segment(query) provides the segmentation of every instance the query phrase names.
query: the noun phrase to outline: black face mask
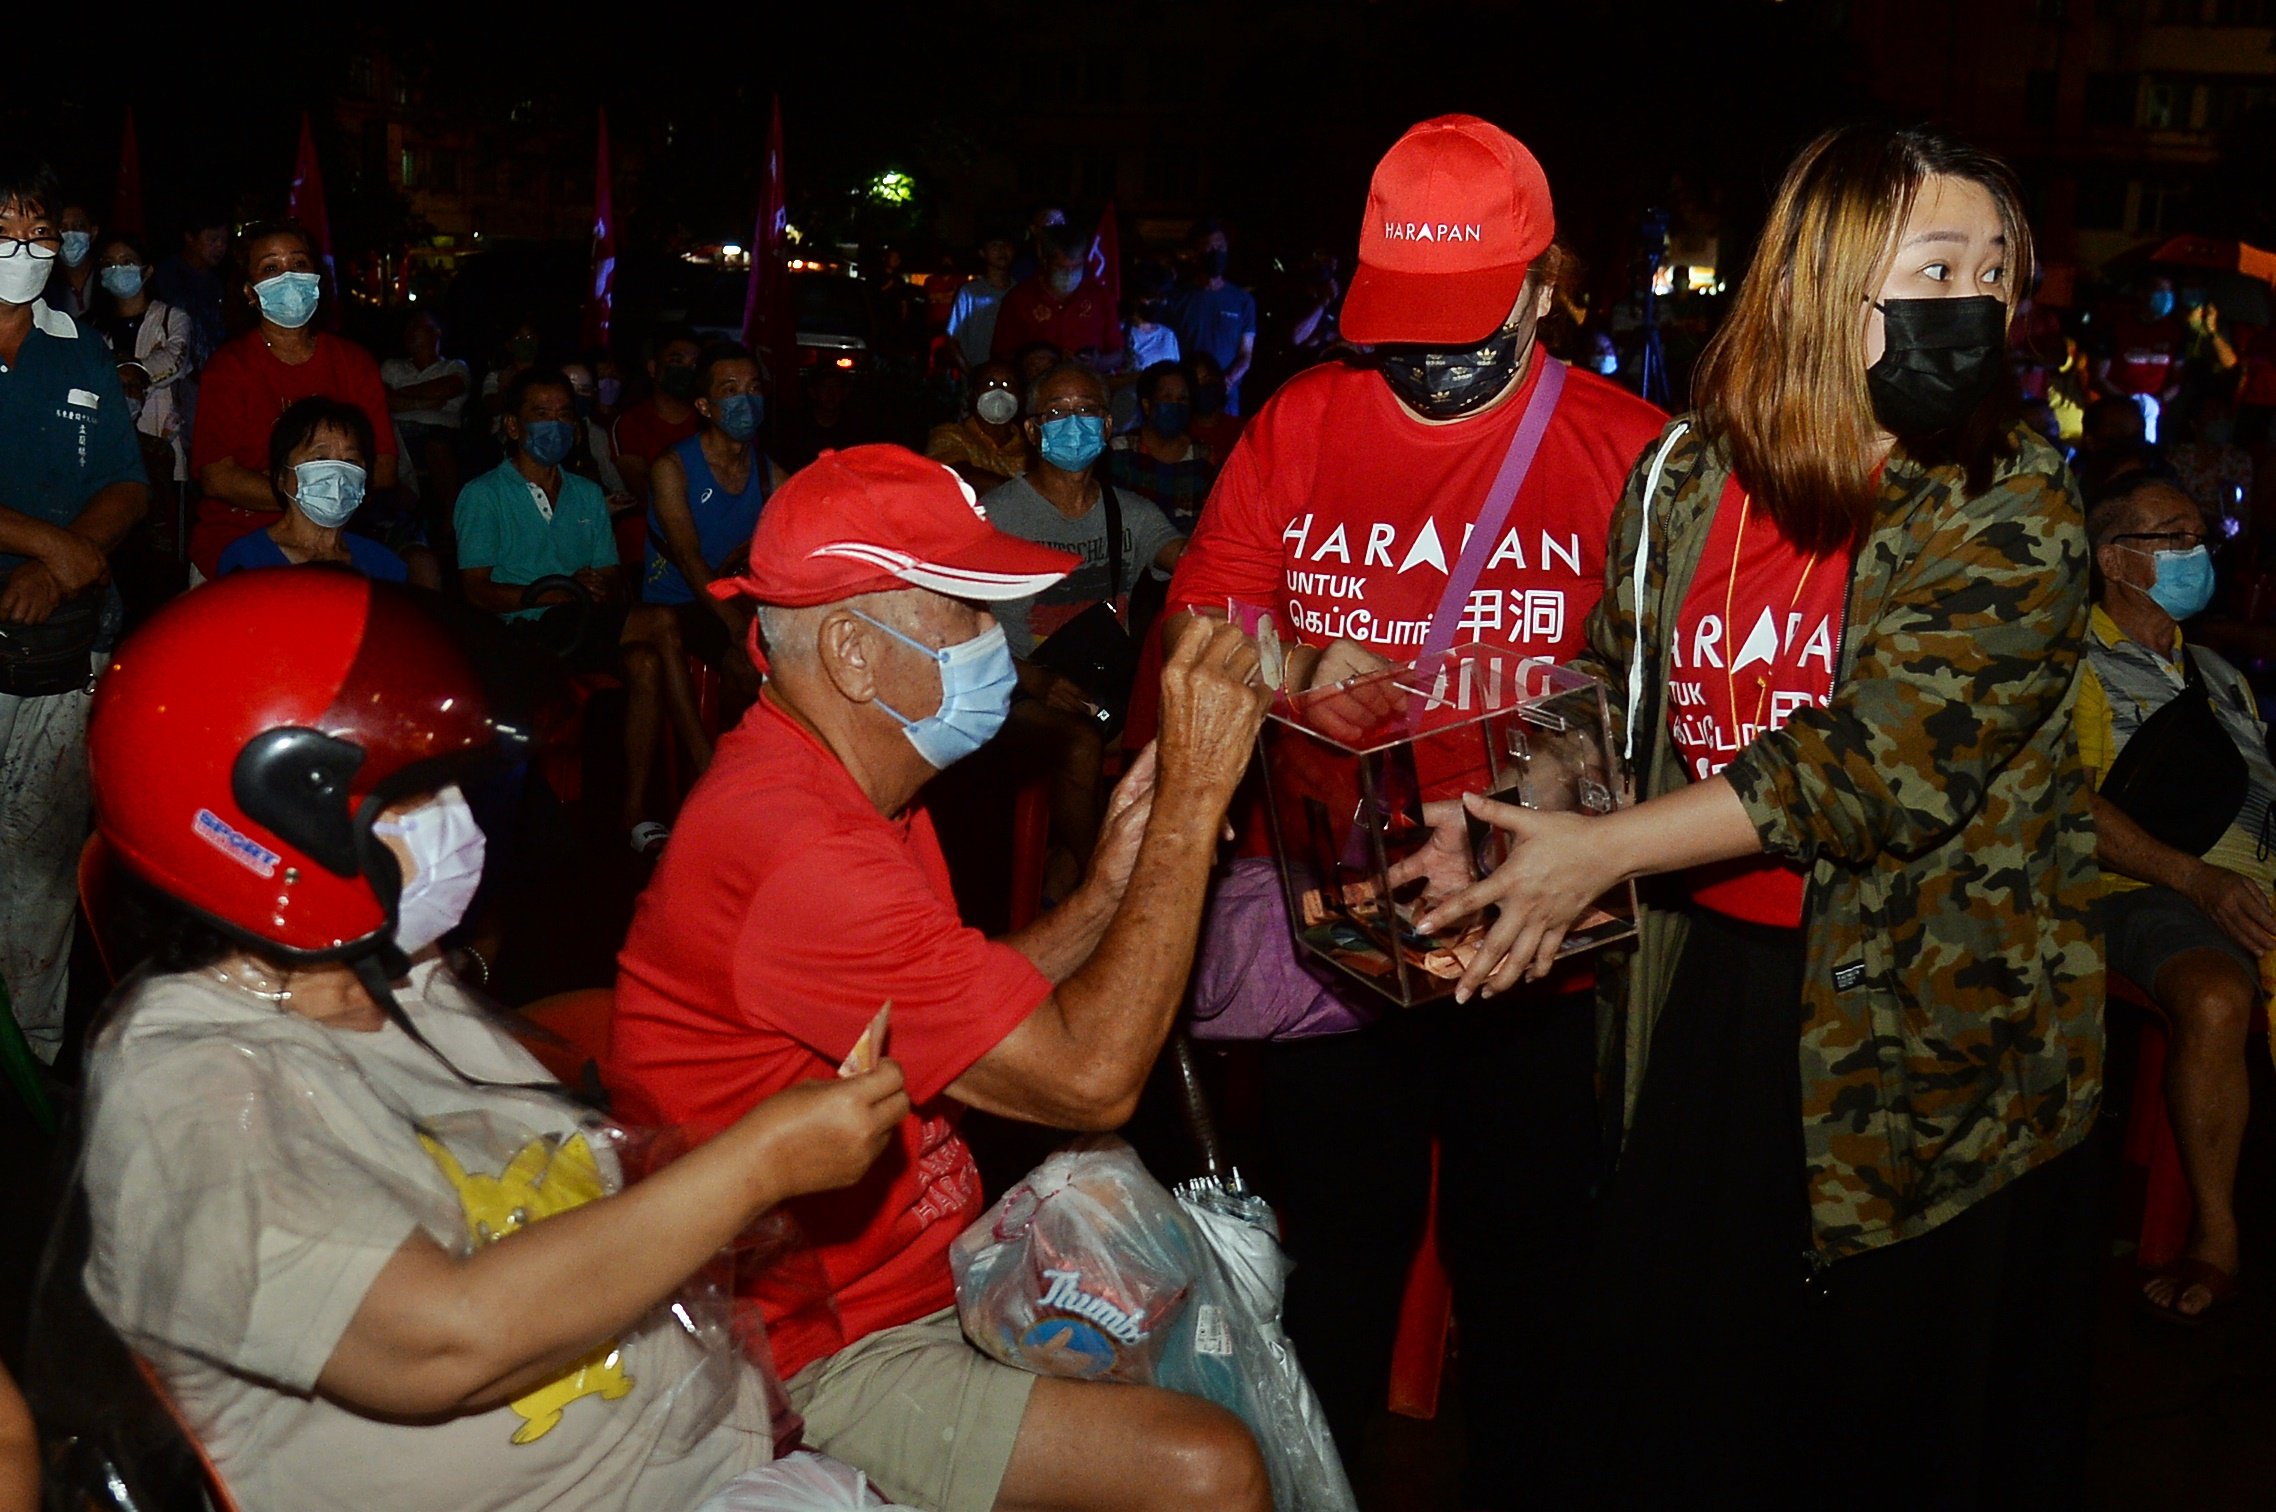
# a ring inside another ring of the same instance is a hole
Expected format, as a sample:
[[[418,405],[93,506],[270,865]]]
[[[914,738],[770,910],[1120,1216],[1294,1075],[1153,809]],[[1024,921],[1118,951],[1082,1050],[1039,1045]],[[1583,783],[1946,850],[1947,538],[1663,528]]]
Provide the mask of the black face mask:
[[[1516,376],[1525,343],[1523,326],[1503,326],[1476,346],[1451,348],[1396,344],[1380,345],[1375,350],[1375,360],[1387,383],[1410,408],[1434,420],[1456,419],[1477,411],[1501,395]]]
[[[1880,424],[1898,437],[1932,435],[1960,424],[1972,414],[2007,372],[2005,336],[2008,311],[2001,300],[1990,295],[1961,298],[1893,299],[1877,303],[1885,321],[1885,352],[1866,372],[1873,410]]]
[[[682,401],[692,400],[697,392],[697,369],[691,365],[666,365],[661,371],[657,383],[665,394]]]
[[[1223,277],[1229,262],[1229,252],[1225,249],[1219,248],[1206,250],[1201,253],[1198,264],[1201,272],[1207,277],[1212,278]]]

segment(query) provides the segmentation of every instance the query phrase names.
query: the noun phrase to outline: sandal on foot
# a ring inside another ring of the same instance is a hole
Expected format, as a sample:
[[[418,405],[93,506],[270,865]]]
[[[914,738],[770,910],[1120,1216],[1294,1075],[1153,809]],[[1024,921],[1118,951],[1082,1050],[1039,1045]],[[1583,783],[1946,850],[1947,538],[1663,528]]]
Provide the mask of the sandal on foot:
[[[634,826],[630,832],[630,844],[635,853],[645,858],[654,856],[661,850],[670,832],[664,824],[653,821],[645,821]]]
[[[2158,1271],[2149,1279],[2165,1279],[2173,1285],[2172,1303],[2161,1304],[2143,1293],[2140,1301],[2151,1316],[2171,1325],[2194,1328],[2235,1300],[2241,1291],[2236,1279],[2218,1266],[2193,1257],[2181,1257]],[[2182,1311],[2178,1304],[2192,1288],[2202,1288],[2210,1298],[2204,1307],[2193,1314]]]

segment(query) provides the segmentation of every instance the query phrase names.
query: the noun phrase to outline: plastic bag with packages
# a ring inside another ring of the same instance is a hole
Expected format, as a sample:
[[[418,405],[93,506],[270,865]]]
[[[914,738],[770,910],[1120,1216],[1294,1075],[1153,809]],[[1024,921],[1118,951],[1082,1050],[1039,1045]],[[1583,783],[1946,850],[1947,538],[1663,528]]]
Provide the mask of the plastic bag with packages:
[[[811,1451],[800,1451],[738,1477],[708,1498],[696,1512],[861,1512],[865,1509],[899,1509],[903,1504],[889,1503],[871,1487],[862,1471]]]
[[[1278,1323],[1286,1264],[1273,1237],[1271,1213],[1261,1199],[1209,1182],[1195,1183],[1186,1201],[1170,1195],[1123,1140],[1102,1137],[1078,1141],[1045,1161],[954,1242],[950,1257],[963,1329],[978,1348],[1005,1363],[1042,1374],[1160,1386],[1205,1398],[1235,1413],[1252,1429],[1271,1476],[1276,1512],[1353,1512],[1356,1506],[1317,1402]]]
[[[1126,1144],[1113,1138],[1081,1141],[1046,1160],[953,1243],[950,1254],[963,1328],[976,1345],[999,1361],[1040,1374],[1141,1384],[1153,1383],[1169,1332],[1202,1268],[1194,1236],[1170,1197]]]

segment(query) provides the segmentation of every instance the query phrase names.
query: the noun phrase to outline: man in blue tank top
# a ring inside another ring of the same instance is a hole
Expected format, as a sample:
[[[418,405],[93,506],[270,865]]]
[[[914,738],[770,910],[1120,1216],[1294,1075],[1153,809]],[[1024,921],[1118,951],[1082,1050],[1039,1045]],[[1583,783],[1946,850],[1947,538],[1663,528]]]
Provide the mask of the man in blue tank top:
[[[685,645],[724,674],[741,694],[755,691],[757,677],[744,647],[750,618],[746,600],[722,602],[705,591],[712,579],[747,550],[763,503],[784,475],[755,445],[763,401],[757,364],[747,347],[724,342],[708,348],[698,364],[695,405],[701,429],[660,456],[653,465],[642,597],[647,604],[673,606]]]

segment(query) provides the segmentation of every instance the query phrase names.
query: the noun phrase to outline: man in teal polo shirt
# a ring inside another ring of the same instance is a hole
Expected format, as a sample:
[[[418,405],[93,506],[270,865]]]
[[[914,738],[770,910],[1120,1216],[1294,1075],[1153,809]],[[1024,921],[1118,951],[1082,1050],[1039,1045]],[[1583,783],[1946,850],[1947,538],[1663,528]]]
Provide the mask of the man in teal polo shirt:
[[[40,298],[61,246],[55,178],[44,166],[0,156],[0,977],[31,1049],[51,1062],[61,1047],[78,852],[86,834],[88,798],[84,744],[93,677],[119,619],[115,597],[107,593],[107,555],[146,512],[148,489],[139,446],[110,353],[100,340]]]
[[[532,368],[517,376],[504,393],[503,419],[510,455],[496,468],[463,486],[453,512],[464,598],[544,640],[577,671],[616,671],[628,689],[625,728],[627,776],[621,816],[635,850],[647,856],[660,849],[667,830],[653,819],[647,802],[661,717],[668,708],[697,772],[709,763],[710,745],[700,726],[677,623],[667,608],[629,604],[604,496],[597,484],[562,467],[578,429],[574,390],[559,371]],[[551,576],[574,582],[531,595],[529,586]]]

